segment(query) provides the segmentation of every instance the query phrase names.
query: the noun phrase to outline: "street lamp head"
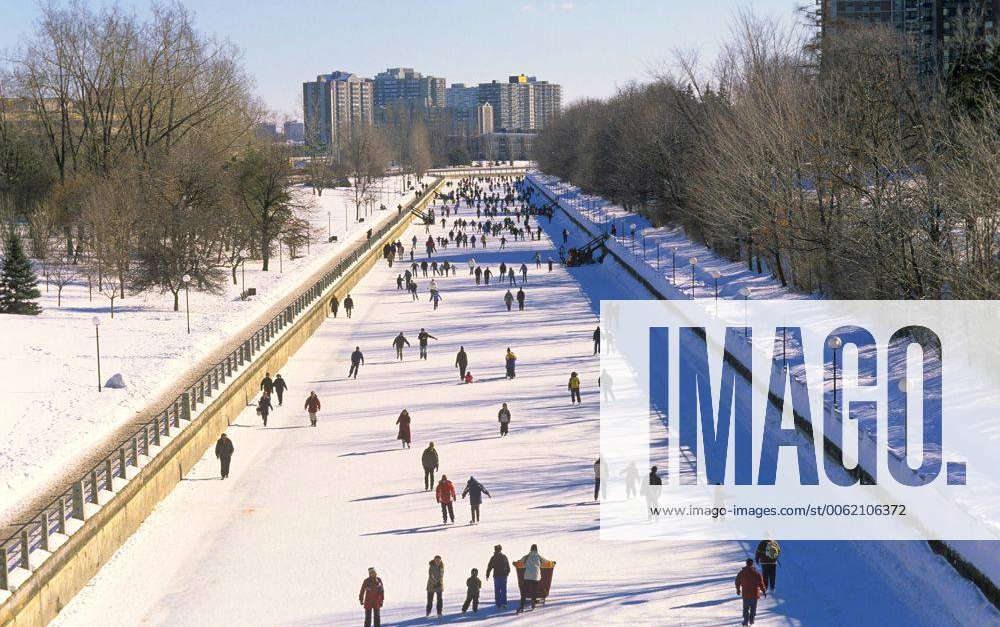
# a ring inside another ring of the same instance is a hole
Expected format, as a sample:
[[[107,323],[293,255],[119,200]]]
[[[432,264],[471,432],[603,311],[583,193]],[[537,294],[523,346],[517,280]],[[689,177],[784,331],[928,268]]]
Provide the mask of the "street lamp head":
[[[189,274],[185,274],[181,277],[181,281],[186,285],[191,281],[191,277]]]
[[[907,379],[903,378],[899,380],[898,385],[899,392],[906,393],[908,388],[908,384]]]
[[[721,273],[716,270],[712,270],[714,271],[711,271],[710,275],[714,280],[718,280],[721,276]]]
[[[92,323],[95,328],[99,327],[100,325],[100,318],[96,316],[95,315],[92,319]]]
[[[691,257],[689,260],[690,265],[694,266],[697,265],[698,261],[699,260],[695,257]]]
[[[840,349],[844,342],[837,336],[833,336],[828,339],[827,343],[828,347],[834,350]]]
[[[750,298],[749,297],[751,293],[751,288],[747,286],[744,287],[740,289],[740,294],[746,298]]]

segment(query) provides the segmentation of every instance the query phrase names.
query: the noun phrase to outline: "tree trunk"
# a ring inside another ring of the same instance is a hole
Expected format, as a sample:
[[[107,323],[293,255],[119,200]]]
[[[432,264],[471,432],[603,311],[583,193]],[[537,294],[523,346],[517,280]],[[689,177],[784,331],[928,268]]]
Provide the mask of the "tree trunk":
[[[179,290],[177,291],[172,292],[173,296],[173,311],[178,313],[179,309]]]
[[[268,271],[269,257],[269,243],[266,236],[262,236],[261,245],[262,271],[266,272]]]

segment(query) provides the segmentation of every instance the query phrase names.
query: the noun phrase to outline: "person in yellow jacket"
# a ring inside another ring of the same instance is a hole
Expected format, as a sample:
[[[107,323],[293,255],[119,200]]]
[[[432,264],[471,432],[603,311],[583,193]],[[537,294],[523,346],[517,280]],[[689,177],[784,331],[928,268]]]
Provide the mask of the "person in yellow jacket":
[[[508,346],[505,357],[506,373],[507,378],[511,379],[515,378],[516,374],[516,356]]]
[[[582,403],[580,392],[580,380],[577,372],[573,371],[571,374],[568,384],[568,388],[571,393],[571,405],[573,402]]]

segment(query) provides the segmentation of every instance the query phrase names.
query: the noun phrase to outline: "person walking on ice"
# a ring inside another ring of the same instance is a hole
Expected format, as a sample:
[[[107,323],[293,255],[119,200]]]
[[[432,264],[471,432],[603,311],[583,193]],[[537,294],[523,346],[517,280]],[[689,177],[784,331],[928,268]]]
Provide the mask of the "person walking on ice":
[[[232,456],[234,452],[234,446],[232,442],[228,437],[226,433],[222,433],[217,441],[215,448],[215,454],[220,462],[220,473],[223,480],[228,478],[230,469],[230,464]]]
[[[480,508],[482,501],[482,494],[485,494],[492,499],[492,497],[488,490],[473,477],[471,475],[461,495],[464,500],[468,495],[470,499],[471,515],[470,524],[478,523],[480,519]]]
[[[471,604],[472,610],[474,614],[478,612],[479,598],[482,582],[478,575],[478,568],[472,568],[470,577],[466,580],[467,594],[461,610],[463,614],[467,612]]]
[[[602,479],[606,479],[607,471],[606,463],[602,461],[600,457],[598,457],[593,466],[595,475],[594,484],[594,501],[598,501],[598,496],[600,495],[602,499],[606,499],[607,493],[607,487],[606,480],[602,482]]]
[[[571,393],[571,404],[575,403],[579,404],[582,403],[580,391],[580,379],[576,371],[572,372],[568,382],[568,389]]]
[[[434,310],[438,309],[440,301],[443,300],[438,290],[435,289],[430,291],[430,299],[432,303]]]
[[[315,391],[311,391],[304,404],[304,408],[308,413],[311,426],[315,427],[317,423],[317,414],[321,407],[321,404]]]
[[[461,346],[456,356],[455,367],[459,368],[459,373],[460,381],[464,381],[466,376],[466,371],[468,367],[468,356],[464,349],[464,346]]]
[[[428,446],[423,452],[421,456],[421,461],[424,472],[424,479],[425,491],[430,491],[434,486],[434,474],[437,470],[439,466],[439,460],[438,453],[434,446],[434,442],[430,442]]]
[[[411,419],[407,409],[403,409],[396,422],[398,428],[397,439],[402,441],[402,448],[410,448],[411,438],[411,433],[410,429]]]
[[[380,610],[384,602],[385,595],[383,581],[378,577],[374,567],[368,567],[368,576],[362,583],[359,595],[359,601],[365,611],[364,627],[380,627]]]
[[[357,379],[357,377],[359,366],[364,364],[364,357],[359,346],[356,346],[350,357],[351,365],[347,377]]]
[[[777,567],[781,550],[780,545],[776,541],[768,539],[760,542],[755,551],[755,560],[760,565],[765,584],[770,592],[774,593]]]
[[[742,598],[742,613],[743,619],[741,624],[745,626],[754,624],[758,600],[761,595],[767,597],[767,589],[762,576],[753,565],[753,559],[747,558],[744,566],[738,573],[735,580],[736,594]]]
[[[399,361],[403,361],[403,349],[404,345],[409,346],[411,345],[405,337],[402,331],[394,338],[392,345],[394,346],[395,350],[396,357]]]
[[[453,525],[455,521],[453,504],[457,497],[453,483],[449,481],[446,475],[443,474],[435,490],[436,501],[440,504],[443,521],[443,524],[447,524],[449,517]]]
[[[514,301],[514,297],[508,288],[505,295],[503,299],[506,306],[508,312],[512,311],[512,306]]]
[[[339,300],[336,295],[332,295],[330,302],[330,308],[334,318],[337,318],[338,313],[340,304]]]
[[[349,293],[344,300],[343,304],[345,309],[345,313],[347,318],[351,318],[354,305],[354,301]]]
[[[504,437],[508,435],[509,425],[511,421],[511,413],[508,408],[507,403],[502,403],[502,407],[498,412],[498,421],[500,425],[500,437]]]
[[[495,606],[498,608],[506,608],[508,604],[507,597],[507,580],[511,570],[510,563],[506,555],[502,554],[502,546],[498,544],[494,546],[494,553],[489,561],[485,575],[486,579],[489,579],[492,571],[494,579],[494,590]]]
[[[256,410],[261,417],[262,418],[263,426],[267,427],[267,419],[270,411],[273,411],[273,405],[271,404],[269,392],[264,392],[259,400]]]
[[[593,340],[593,354],[595,355],[600,354],[601,350],[600,343],[601,334],[600,330],[600,326],[597,326],[594,331],[592,336]]]
[[[621,473],[625,477],[626,491],[626,499],[632,499],[638,493],[639,477],[639,473],[634,461],[631,461]]]
[[[418,335],[419,355],[420,358],[426,360],[427,356],[428,340],[433,339],[437,340],[437,338],[429,333],[422,327]]]
[[[436,596],[436,609],[438,618],[442,616],[443,608],[443,587],[444,565],[441,556],[437,555],[429,562],[428,579],[426,587],[427,593],[426,616],[430,616],[433,602]]]
[[[542,562],[547,562],[548,560],[540,555],[536,544],[532,544],[528,553],[520,559],[524,568],[524,586],[521,590],[520,606],[516,613],[520,614],[524,611],[526,600],[530,598],[531,602],[531,609],[535,609],[537,601],[539,587],[541,579],[541,572]]]
[[[278,398],[279,406],[283,406],[283,394],[288,388],[287,384],[280,374],[276,374],[273,384],[274,386],[274,390]]]
[[[511,379],[516,378],[516,356],[508,346],[505,356],[506,378]]]
[[[516,295],[516,299],[518,303],[519,310],[523,311],[525,302],[525,293],[520,287]]]
[[[265,372],[265,376],[261,381],[259,387],[260,391],[268,395],[272,394],[274,389],[274,383],[271,377],[269,372]]]

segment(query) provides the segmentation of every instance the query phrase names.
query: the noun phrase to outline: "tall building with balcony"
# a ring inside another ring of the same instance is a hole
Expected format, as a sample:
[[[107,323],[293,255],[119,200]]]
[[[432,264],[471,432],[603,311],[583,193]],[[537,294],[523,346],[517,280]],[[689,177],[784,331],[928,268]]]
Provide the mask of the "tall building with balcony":
[[[550,123],[561,112],[561,86],[521,74],[508,77],[507,83],[495,81],[479,84],[479,102],[490,104],[494,112],[494,126],[495,130],[527,132],[540,130]]]
[[[439,108],[444,108],[446,104],[445,92],[446,86],[446,79],[432,76],[425,76],[411,68],[390,68],[376,75],[374,79],[374,99],[376,107],[385,107],[402,101],[414,108],[426,109]]]
[[[492,106],[488,102],[477,105],[475,109],[476,130],[476,134],[480,136],[493,133],[494,127],[494,116]]]
[[[352,130],[363,125],[372,125],[374,117],[374,86],[370,79],[363,78],[351,73],[340,71],[318,76],[316,81],[303,83],[303,103],[305,139],[307,144],[318,147],[329,147],[339,152],[345,140],[350,137]]]
[[[854,23],[879,24],[896,30],[910,38],[915,48],[915,57],[913,61],[920,73],[926,74],[948,69],[955,46],[955,35],[961,20],[981,12],[984,19],[982,36],[999,36],[1000,0],[816,0],[819,13],[820,36],[824,37]]]

